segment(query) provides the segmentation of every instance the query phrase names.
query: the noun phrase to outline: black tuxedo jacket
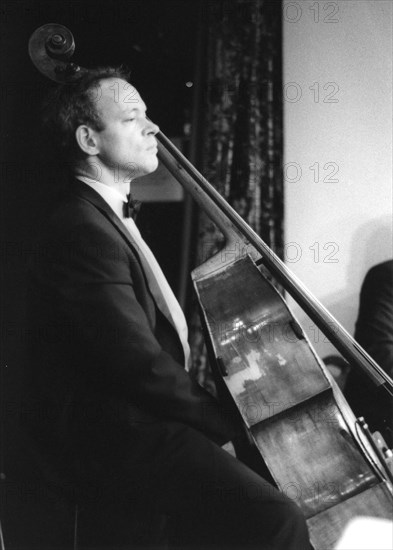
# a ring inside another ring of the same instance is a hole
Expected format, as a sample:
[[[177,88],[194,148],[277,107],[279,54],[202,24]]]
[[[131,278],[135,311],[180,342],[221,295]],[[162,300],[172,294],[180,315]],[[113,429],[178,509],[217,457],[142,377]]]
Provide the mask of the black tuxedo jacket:
[[[359,311],[356,323],[355,338],[377,363],[393,378],[393,259],[377,265],[370,269],[366,276],[361,289]],[[378,391],[375,386],[361,370],[352,369],[346,382],[345,393],[348,401],[358,416],[364,416],[373,431],[387,428],[385,434],[389,444],[393,446],[393,410],[392,399],[387,393]]]
[[[135,244],[126,228],[99,194],[82,182],[75,180],[50,218],[40,241],[30,279],[29,299],[31,378],[35,404],[29,415],[37,435],[46,446],[52,445],[58,449],[75,445],[88,433],[91,426],[108,425],[108,419],[127,427],[156,419],[178,421],[199,430],[219,444],[226,442],[234,435],[232,426],[218,402],[188,375],[183,366],[183,352],[177,333],[158,309],[148,287]]]

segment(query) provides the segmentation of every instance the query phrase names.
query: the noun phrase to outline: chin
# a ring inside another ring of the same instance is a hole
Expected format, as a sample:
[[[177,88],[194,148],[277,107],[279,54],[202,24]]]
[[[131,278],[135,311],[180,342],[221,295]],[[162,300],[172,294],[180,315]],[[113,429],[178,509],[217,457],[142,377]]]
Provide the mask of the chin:
[[[150,174],[156,170],[158,166],[158,159],[154,160],[156,161],[150,162],[146,162],[142,165],[134,162],[128,164],[133,166],[130,170],[130,166],[127,167],[126,177],[133,179],[141,177]]]
[[[145,173],[146,175],[151,173],[155,171],[158,167],[158,159],[156,159],[156,162],[150,164],[152,165],[148,166]]]

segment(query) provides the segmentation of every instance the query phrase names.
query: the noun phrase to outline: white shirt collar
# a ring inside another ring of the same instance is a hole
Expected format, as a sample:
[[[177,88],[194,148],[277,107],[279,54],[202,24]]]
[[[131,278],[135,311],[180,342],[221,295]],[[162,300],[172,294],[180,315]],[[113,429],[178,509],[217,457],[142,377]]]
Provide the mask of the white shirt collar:
[[[116,189],[86,176],[76,175],[75,177],[95,190],[107,203],[118,216],[121,220],[123,217],[123,206],[124,202],[127,202],[127,197],[120,192]]]

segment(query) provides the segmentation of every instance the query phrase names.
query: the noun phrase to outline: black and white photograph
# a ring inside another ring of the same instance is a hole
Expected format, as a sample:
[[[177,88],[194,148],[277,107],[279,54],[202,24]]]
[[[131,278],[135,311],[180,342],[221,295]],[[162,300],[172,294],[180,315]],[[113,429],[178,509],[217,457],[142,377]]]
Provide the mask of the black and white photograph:
[[[0,550],[393,550],[393,0],[2,0],[0,7],[0,218],[1,222],[0,471]]]

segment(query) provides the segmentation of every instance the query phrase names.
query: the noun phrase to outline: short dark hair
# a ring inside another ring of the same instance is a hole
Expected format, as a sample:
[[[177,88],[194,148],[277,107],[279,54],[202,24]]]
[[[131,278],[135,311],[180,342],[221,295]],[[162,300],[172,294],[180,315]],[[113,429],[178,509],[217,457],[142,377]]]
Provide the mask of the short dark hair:
[[[119,78],[129,81],[130,72],[125,66],[115,67],[106,66],[90,69],[76,83],[62,84],[51,90],[45,99],[42,106],[42,126],[55,152],[61,156],[61,160],[71,163],[84,156],[75,140],[75,131],[79,125],[85,124],[97,131],[103,130],[103,125],[95,103],[97,96],[97,89],[100,79]]]

